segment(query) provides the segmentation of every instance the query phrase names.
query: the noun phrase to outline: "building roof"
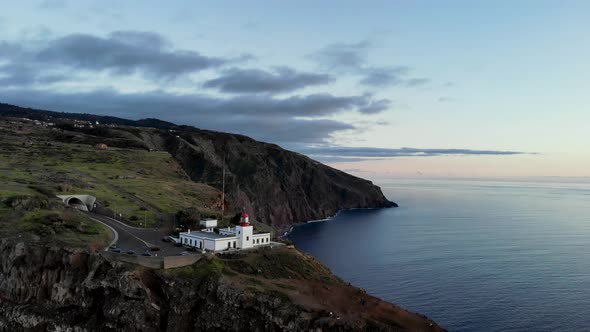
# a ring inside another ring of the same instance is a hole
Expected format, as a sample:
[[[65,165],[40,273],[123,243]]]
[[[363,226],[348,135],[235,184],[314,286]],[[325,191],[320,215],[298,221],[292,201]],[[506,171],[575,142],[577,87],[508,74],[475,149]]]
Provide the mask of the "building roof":
[[[193,232],[187,233],[189,232],[181,232],[180,235],[197,238],[204,239],[209,239],[214,240],[219,239],[230,238],[234,238],[237,236],[233,235],[223,235],[211,232],[191,231]]]

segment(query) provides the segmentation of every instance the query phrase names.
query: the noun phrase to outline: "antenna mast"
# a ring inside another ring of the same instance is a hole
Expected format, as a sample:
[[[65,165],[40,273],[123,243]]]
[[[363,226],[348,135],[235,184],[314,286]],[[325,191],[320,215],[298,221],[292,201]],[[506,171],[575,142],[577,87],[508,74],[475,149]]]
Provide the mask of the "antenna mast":
[[[226,154],[225,153],[225,148],[224,151],[223,159],[222,178],[222,203],[221,207],[222,211],[222,217],[221,215],[222,221],[224,218],[225,198],[225,158]]]

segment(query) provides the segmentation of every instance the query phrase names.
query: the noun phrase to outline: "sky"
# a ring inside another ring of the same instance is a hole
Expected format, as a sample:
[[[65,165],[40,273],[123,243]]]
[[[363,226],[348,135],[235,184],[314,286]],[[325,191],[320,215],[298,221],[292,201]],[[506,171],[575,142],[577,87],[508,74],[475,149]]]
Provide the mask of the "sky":
[[[0,102],[58,111],[104,114],[133,119],[153,117],[202,128],[243,134],[305,154],[331,166],[370,179],[397,177],[590,177],[590,93],[590,1],[246,1],[84,1],[50,0],[13,2],[0,0]]]

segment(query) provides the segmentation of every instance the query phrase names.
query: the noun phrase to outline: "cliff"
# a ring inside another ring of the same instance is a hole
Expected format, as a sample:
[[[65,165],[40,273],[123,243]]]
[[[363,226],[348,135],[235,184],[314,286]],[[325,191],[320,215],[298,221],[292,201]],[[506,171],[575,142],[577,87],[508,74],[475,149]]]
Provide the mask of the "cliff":
[[[311,257],[287,248],[263,249],[246,253],[205,257],[195,265],[171,270],[152,270],[107,260],[98,253],[3,240],[0,244],[0,331],[274,331],[371,331],[443,331],[433,321],[367,295],[361,290],[344,283]]]
[[[283,149],[276,145],[256,141],[245,136],[198,130],[181,133],[180,138],[170,137],[167,141],[166,147],[194,181],[208,184],[221,189],[222,170],[224,157],[226,166],[226,186],[227,198],[232,207],[244,207],[253,212],[256,219],[279,230],[287,229],[292,224],[329,217],[341,209],[367,207],[391,207],[396,205],[386,199],[380,189],[369,181],[356,177],[322,164],[303,155]]]
[[[51,130],[33,129],[39,140],[88,144],[105,143],[111,147],[164,151],[169,152],[192,181],[208,185],[218,190],[222,190],[222,172],[225,164],[227,213],[238,213],[242,207],[247,208],[255,221],[268,225],[279,231],[287,230],[292,224],[329,217],[341,209],[352,208],[372,208],[398,206],[385,198],[380,188],[368,181],[329,167],[300,154],[283,149],[276,145],[257,141],[241,135],[209,131],[186,126],[180,126],[154,119],[136,121],[85,114],[73,114],[34,110],[0,103],[0,115],[55,122],[57,126]],[[92,121],[93,127],[79,127],[80,121]],[[94,125],[97,120],[102,125]]]

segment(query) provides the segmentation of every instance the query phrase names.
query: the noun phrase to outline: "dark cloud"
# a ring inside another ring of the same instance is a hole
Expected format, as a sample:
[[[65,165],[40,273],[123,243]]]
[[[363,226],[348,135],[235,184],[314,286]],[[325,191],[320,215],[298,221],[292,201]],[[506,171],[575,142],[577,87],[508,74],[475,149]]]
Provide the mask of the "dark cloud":
[[[17,43],[3,42],[0,57],[16,63],[26,63],[38,65],[56,65],[78,69],[97,71],[107,71],[117,74],[128,74],[139,72],[159,78],[171,78],[205,69],[218,67],[233,61],[244,61],[250,56],[243,56],[233,59],[205,56],[195,51],[173,49],[170,43],[163,37],[155,33],[132,31],[118,31],[110,34],[106,37],[100,37],[87,34],[73,34],[50,40],[41,44],[30,45]]]
[[[223,92],[234,93],[274,93],[289,92],[309,86],[320,85],[329,83],[335,80],[330,75],[304,72],[298,72],[290,68],[284,67],[277,67],[273,72],[257,69],[241,69],[235,68],[224,71],[220,77],[205,82],[203,86],[207,88],[216,88]]]
[[[336,97],[329,95],[315,95],[280,99],[264,96],[222,99],[200,95],[177,95],[159,91],[129,94],[124,94],[109,90],[105,90],[82,93],[59,93],[42,90],[37,91],[9,89],[0,92],[0,101],[24,106],[69,112],[109,115],[135,119],[149,117],[155,117],[174,122],[193,125],[203,128],[245,134],[261,140],[282,143],[322,143],[337,131],[356,129],[354,125],[334,120],[312,118],[337,113],[343,111],[356,109],[362,104],[367,103],[367,96],[347,97]],[[298,117],[313,117],[304,121]]]
[[[0,87],[10,87],[29,86],[35,84],[48,84],[64,80],[67,78],[63,75],[59,74],[41,74],[34,68],[19,64],[14,65],[0,65]]]
[[[357,75],[363,77],[358,81],[362,85],[372,87],[401,86],[413,87],[428,83],[430,79],[424,78],[416,78],[408,77],[411,71],[409,67],[405,66],[387,67],[379,67],[369,66],[369,59],[368,54],[372,44],[366,40],[361,42],[349,44],[341,43],[329,45],[307,56],[308,58],[318,63],[321,68],[346,74]]]
[[[357,161],[399,157],[406,157],[410,156],[414,157],[429,156],[456,155],[512,155],[529,154],[525,152],[513,151],[487,150],[455,149],[433,149],[407,148],[388,149],[390,148],[354,147],[332,146],[326,146],[322,147],[313,147],[303,148],[298,151],[323,161],[339,162],[346,161]]]
[[[101,90],[82,93],[60,93],[41,90],[32,91],[20,90],[6,90],[0,92],[0,97],[19,102],[34,102],[34,107],[49,107],[44,105],[49,105],[65,111],[72,112],[79,108],[86,112],[103,114],[107,110],[114,115],[133,117],[166,115],[181,118],[187,115],[196,114],[220,118],[225,116],[242,117],[273,117],[277,118],[298,117],[322,117],[336,114],[345,111],[363,111],[367,108],[372,108],[381,101],[373,102],[368,95],[343,97],[334,96],[327,94],[316,94],[305,96],[294,96],[284,99],[267,96],[242,96],[231,98],[218,98],[206,95],[188,94],[173,94],[161,91],[152,91],[140,93],[123,94],[112,90]]]

